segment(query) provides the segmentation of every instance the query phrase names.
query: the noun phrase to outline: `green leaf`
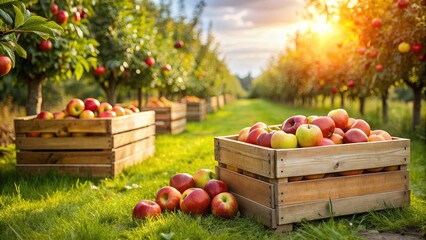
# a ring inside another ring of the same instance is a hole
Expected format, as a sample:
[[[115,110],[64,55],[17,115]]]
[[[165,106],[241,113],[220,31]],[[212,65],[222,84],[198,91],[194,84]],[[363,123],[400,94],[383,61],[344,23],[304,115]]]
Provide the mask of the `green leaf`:
[[[15,13],[15,28],[18,28],[24,24],[24,15],[21,11],[21,9],[17,7],[14,5],[13,5]]]
[[[18,43],[15,43],[15,49],[14,49],[17,54],[21,57],[23,58],[27,58],[27,53],[25,49],[21,47]]]
[[[75,71],[74,72],[77,80],[80,80],[84,72],[84,70],[83,65],[79,62],[77,62],[75,67]]]
[[[11,25],[13,24],[13,20],[11,16],[6,12],[2,9],[0,7],[0,19],[2,19],[7,25]]]

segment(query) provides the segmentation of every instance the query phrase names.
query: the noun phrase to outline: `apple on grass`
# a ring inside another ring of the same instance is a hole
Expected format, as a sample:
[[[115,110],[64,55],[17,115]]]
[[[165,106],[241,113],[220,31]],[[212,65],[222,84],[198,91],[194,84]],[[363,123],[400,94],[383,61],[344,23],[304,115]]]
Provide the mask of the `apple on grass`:
[[[82,100],[77,98],[73,98],[68,102],[66,106],[66,110],[68,114],[69,115],[74,117],[78,117],[84,110],[85,109],[85,105],[83,101]]]
[[[209,169],[200,169],[195,173],[193,177],[195,182],[195,187],[203,189],[207,183],[209,181],[212,179],[216,179],[216,173]]]
[[[303,124],[298,127],[298,128],[295,135],[296,135],[298,143],[300,147],[307,147],[318,146],[320,145],[323,138],[323,134],[321,130],[318,126],[311,124]]]
[[[176,188],[170,186],[166,186],[158,190],[156,195],[155,202],[160,206],[163,211],[173,211],[177,209],[179,209],[181,194]]]
[[[169,184],[170,186],[175,188],[181,193],[190,188],[196,187],[195,186],[195,181],[192,175],[191,175],[187,173],[177,173],[170,178]]]
[[[138,219],[144,219],[152,217],[155,217],[161,214],[161,208],[156,202],[149,200],[141,200],[141,201],[137,203],[133,210],[132,217],[133,220]]]
[[[188,213],[196,215],[202,215],[207,214],[210,208],[211,199],[209,195],[204,189],[198,188],[191,188],[184,191],[181,196],[180,203],[180,208],[184,213]]]
[[[323,137],[326,138],[330,137],[334,132],[335,126],[333,119],[327,116],[321,116],[312,120],[311,124],[318,126],[321,130],[323,134]]]
[[[298,128],[303,124],[308,124],[308,119],[306,116],[300,115],[296,115],[291,117],[290,117],[285,120],[282,125],[282,130],[287,133],[295,134]]]
[[[91,110],[93,112],[97,111],[99,106],[100,106],[100,101],[95,98],[88,98],[84,99],[85,110]]]
[[[222,192],[217,195],[212,199],[211,204],[211,211],[212,215],[213,215],[220,218],[228,219],[232,218],[236,216],[238,212],[238,202],[234,195],[228,192]]]
[[[212,199],[218,194],[224,192],[228,192],[228,188],[226,183],[224,181],[215,179],[212,179],[207,182],[204,188],[204,189],[209,195]]]
[[[330,111],[328,111],[330,112],[326,115],[333,119],[334,123],[335,123],[335,127],[342,129],[343,129],[346,127],[349,117],[349,116],[346,110],[344,109],[335,109]]]
[[[289,148],[295,148],[298,146],[297,137],[293,134],[283,132],[285,131],[279,130],[274,132],[271,138],[271,147],[275,149],[279,149],[284,148],[284,149]]]
[[[237,140],[239,141],[246,142],[247,137],[251,128],[252,127],[246,127],[242,129],[241,129],[238,135],[238,136]]]

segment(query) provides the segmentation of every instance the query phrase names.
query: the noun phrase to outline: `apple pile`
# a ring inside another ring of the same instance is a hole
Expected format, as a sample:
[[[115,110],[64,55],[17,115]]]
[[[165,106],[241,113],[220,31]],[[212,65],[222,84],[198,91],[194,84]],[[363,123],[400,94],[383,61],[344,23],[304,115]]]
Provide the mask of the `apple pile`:
[[[256,123],[250,127],[246,127],[239,131],[238,140],[240,141],[276,149],[287,148],[325,146],[325,145],[344,144],[391,140],[391,135],[383,130],[371,130],[370,126],[364,119],[356,119],[349,116],[346,110],[342,109],[333,109],[325,116],[311,116],[297,115],[287,118],[281,125],[269,126],[262,122]]]
[[[170,177],[169,186],[165,186],[158,190],[156,194],[155,201],[145,199],[138,202],[133,210],[132,219],[143,219],[160,215],[163,212],[180,210],[185,213],[195,215],[204,215],[210,212],[215,216],[220,218],[229,219],[235,217],[238,211],[238,203],[235,197],[229,191],[225,181],[217,180],[214,172],[208,169],[200,169],[193,176],[187,173],[178,173]]]
[[[36,115],[36,119],[46,120],[55,119],[85,119],[104,118],[108,118],[129,115],[139,111],[139,109],[133,105],[125,107],[118,105],[113,106],[107,102],[101,102],[95,98],[86,98],[83,102],[83,100],[76,98],[72,98],[67,104],[63,111],[55,112],[43,111]],[[56,137],[54,136],[61,137],[69,136],[68,132],[63,133],[59,132],[57,133],[28,133],[28,137]]]
[[[156,98],[158,97],[151,97],[149,102],[147,103],[146,107],[170,107],[174,105],[176,103],[172,101],[171,101],[164,97]]]

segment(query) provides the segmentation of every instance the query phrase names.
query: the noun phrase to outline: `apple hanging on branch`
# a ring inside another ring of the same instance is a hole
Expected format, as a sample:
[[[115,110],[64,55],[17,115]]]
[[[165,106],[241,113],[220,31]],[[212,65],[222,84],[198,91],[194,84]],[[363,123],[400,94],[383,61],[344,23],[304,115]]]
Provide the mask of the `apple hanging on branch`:
[[[0,55],[0,76],[4,76],[4,75],[8,74],[12,67],[12,63],[10,58],[8,56]]]

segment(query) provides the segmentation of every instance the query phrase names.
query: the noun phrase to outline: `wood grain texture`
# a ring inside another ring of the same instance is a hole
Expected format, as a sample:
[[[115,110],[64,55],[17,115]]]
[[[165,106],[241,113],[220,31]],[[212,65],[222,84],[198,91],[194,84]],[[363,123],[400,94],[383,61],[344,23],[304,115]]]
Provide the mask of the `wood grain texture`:
[[[270,228],[276,229],[278,225],[277,222],[277,211],[274,209],[267,207],[233,192],[231,192],[237,199],[239,207],[239,210],[243,215],[248,216],[253,218],[257,221]]]

